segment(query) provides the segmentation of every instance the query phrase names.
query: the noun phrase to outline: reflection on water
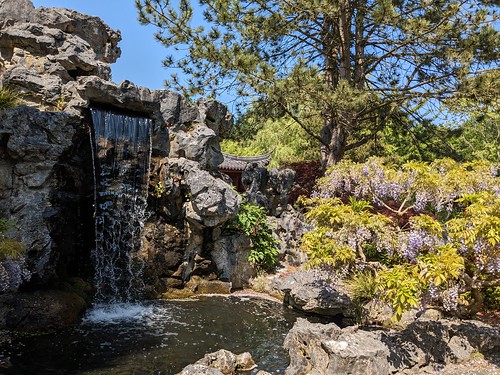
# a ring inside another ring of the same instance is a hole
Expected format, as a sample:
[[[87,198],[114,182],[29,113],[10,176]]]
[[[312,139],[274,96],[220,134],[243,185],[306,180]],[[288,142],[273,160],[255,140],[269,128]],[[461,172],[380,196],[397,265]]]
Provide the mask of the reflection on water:
[[[229,297],[203,297],[196,301],[154,301],[141,304],[121,304],[112,306],[100,305],[91,310],[77,328],[57,334],[14,339],[9,347],[1,348],[4,361],[9,362],[7,368],[0,368],[0,373],[21,375],[36,374],[114,374],[154,375],[175,374],[188,364],[196,361],[206,354],[224,348],[237,354],[249,350],[259,368],[273,373],[282,372],[288,366],[288,357],[282,346],[284,337],[295,321],[297,314],[272,301],[257,299]]]

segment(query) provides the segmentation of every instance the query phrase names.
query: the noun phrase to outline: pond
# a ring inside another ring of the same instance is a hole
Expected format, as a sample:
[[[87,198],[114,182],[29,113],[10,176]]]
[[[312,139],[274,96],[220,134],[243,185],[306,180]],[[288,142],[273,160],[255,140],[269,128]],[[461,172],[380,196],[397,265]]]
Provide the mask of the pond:
[[[8,375],[55,374],[103,375],[107,374],[162,375],[175,374],[188,364],[193,363],[208,353],[224,348],[236,354],[249,351],[260,369],[275,373],[283,372],[288,365],[288,356],[282,345],[286,334],[299,314],[273,301],[247,297],[205,296],[196,300],[174,301],[150,301],[139,304],[99,305],[90,310],[78,327],[55,334],[32,337],[17,337],[7,346],[0,348],[0,373]]]

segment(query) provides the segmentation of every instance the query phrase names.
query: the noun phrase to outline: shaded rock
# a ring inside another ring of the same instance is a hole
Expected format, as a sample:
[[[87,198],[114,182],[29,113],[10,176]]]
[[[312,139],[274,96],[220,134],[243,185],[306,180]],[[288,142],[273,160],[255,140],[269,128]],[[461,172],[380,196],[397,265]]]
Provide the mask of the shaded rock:
[[[185,287],[189,290],[193,291],[194,294],[230,294],[231,290],[231,283],[218,280],[207,280],[202,278],[198,276],[194,276],[186,283]]]
[[[280,285],[280,289],[284,294],[284,303],[295,309],[309,313],[333,317],[341,316],[345,318],[352,319],[356,318],[356,307],[347,292],[346,288],[339,284],[331,281],[326,273],[310,270],[296,272],[287,277]]]
[[[241,181],[245,189],[244,195],[248,201],[256,204],[265,207],[269,215],[274,216],[279,216],[287,209],[288,203],[288,196],[293,184],[295,177],[295,172],[290,169],[275,169],[267,170],[266,168],[257,166],[255,163],[250,165],[242,172]]]
[[[184,253],[187,245],[188,235],[185,230],[181,230],[176,226],[160,221],[149,221],[145,225],[143,233],[143,244],[140,256],[145,262],[143,277],[144,281],[147,286],[147,293],[152,299],[160,294],[165,292],[168,287],[179,287],[182,281],[178,279],[172,279],[171,277],[184,260]]]
[[[307,261],[307,256],[300,248],[301,239],[303,235],[312,229],[311,225],[302,220],[296,212],[292,209],[288,209],[278,217],[269,216],[268,219],[271,225],[273,232],[277,237],[279,241],[279,245],[281,252],[281,256],[287,263],[296,266],[304,265]]]
[[[54,172],[61,158],[73,144],[73,140],[79,120],[65,113],[53,113],[43,112],[31,107],[22,106],[0,112],[0,132],[5,141],[2,152],[4,161],[0,165],[0,173],[9,178],[4,180],[4,184],[0,184],[0,212],[6,217],[13,221],[19,229],[19,239],[25,244],[30,256],[29,263],[31,271],[37,278],[46,280],[52,276],[55,271],[55,261],[54,244],[52,239],[48,220],[51,216],[53,209],[51,201],[53,188],[58,185],[54,178]]]
[[[223,280],[231,280],[233,288],[238,289],[242,288],[248,284],[250,279],[256,275],[256,269],[249,263],[248,258],[250,254],[250,241],[246,236],[239,234],[229,236],[223,236],[215,241],[211,255],[219,271],[221,272],[219,277]]]
[[[53,331],[68,327],[77,323],[83,314],[87,306],[85,300],[75,293],[64,291],[50,290],[31,293],[20,293],[14,296],[0,296],[1,301],[0,306],[2,306],[0,310],[5,310],[0,315],[6,318],[4,322],[0,321],[0,326],[6,328],[28,333],[44,333]]]
[[[211,129],[218,135],[223,136],[229,134],[232,128],[233,124],[233,116],[223,104],[217,101],[208,99],[200,99],[197,103],[201,116],[201,120]]]

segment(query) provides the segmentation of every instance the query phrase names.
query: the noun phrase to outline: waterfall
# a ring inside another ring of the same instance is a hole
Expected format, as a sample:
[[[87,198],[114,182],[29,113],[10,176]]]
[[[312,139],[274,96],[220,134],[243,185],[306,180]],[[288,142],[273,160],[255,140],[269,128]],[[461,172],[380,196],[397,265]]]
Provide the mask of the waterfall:
[[[137,299],[143,286],[142,277],[143,262],[139,256],[143,226],[146,214],[149,168],[151,153],[151,140],[152,120],[144,118],[129,116],[91,108],[94,131],[93,155],[94,159],[95,193],[95,248],[92,253],[95,270],[96,302],[124,302]]]

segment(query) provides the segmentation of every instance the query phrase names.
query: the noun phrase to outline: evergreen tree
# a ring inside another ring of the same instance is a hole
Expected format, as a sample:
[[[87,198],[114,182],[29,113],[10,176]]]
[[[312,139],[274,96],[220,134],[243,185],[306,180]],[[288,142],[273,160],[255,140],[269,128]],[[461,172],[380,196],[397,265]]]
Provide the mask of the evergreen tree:
[[[423,116],[457,91],[463,79],[469,79],[485,69],[494,68],[498,62],[500,33],[494,26],[498,16],[496,1],[363,0],[200,0],[194,6],[190,0],[136,0],[140,22],[158,26],[157,39],[175,50],[165,60],[165,66],[178,68],[189,76],[186,94],[218,95],[225,90],[236,89],[236,94],[252,98],[263,97],[284,112],[321,144],[323,166],[335,164],[349,151],[370,141],[388,124],[396,124],[402,112],[406,112],[405,118]],[[168,85],[182,90],[182,83],[174,73]],[[196,15],[194,9],[203,15],[203,22]]]

